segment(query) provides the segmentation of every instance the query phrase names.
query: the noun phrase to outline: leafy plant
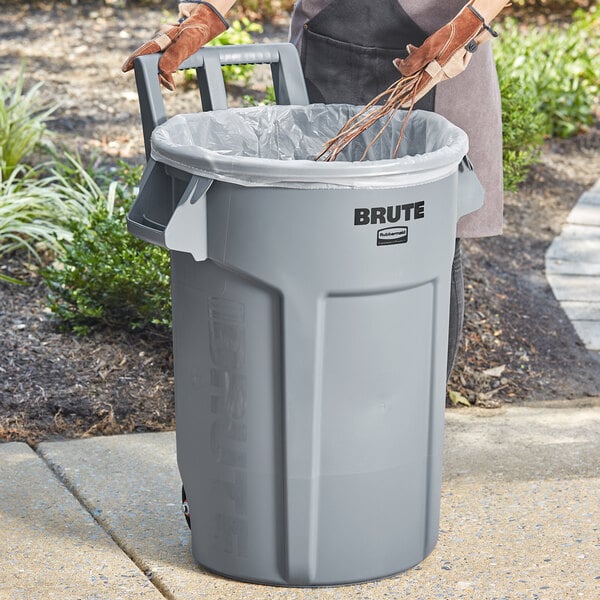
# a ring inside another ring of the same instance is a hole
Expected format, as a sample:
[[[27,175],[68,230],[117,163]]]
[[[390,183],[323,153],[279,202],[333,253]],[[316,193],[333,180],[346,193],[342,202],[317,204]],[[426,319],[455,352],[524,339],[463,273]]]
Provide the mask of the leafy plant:
[[[41,142],[47,132],[45,122],[49,115],[56,110],[57,106],[51,106],[42,100],[39,93],[42,83],[36,84],[24,93],[24,67],[22,66],[16,81],[11,83],[7,78],[0,79],[0,176],[7,179],[18,166],[23,164],[25,160]]]
[[[29,284],[28,283],[12,277],[2,273],[0,273],[0,281],[2,281],[13,284],[20,285],[28,286]]]
[[[41,251],[50,250],[60,252],[64,240],[68,240],[71,234],[66,225],[70,218],[79,218],[87,214],[97,192],[90,187],[91,179],[75,193],[75,181],[82,179],[84,172],[79,158],[68,155],[58,156],[49,143],[45,149],[53,154],[53,163],[41,163],[34,167],[26,163],[30,155],[43,141],[47,132],[45,121],[57,106],[49,106],[41,100],[39,92],[41,84],[34,85],[28,92],[24,93],[24,68],[22,67],[14,86],[5,79],[0,80],[0,256],[24,248],[39,261]]]
[[[502,77],[514,79],[516,86],[532,91],[535,98],[535,110],[545,116],[544,133],[551,136],[567,137],[577,134],[582,128],[591,125],[594,117],[594,106],[598,99],[600,84],[598,77],[600,70],[600,10],[596,6],[586,11],[575,11],[572,23],[566,28],[553,25],[542,28],[520,26],[515,19],[506,19],[502,25],[500,40],[495,50],[498,69]]]
[[[543,141],[546,122],[546,116],[539,112],[537,106],[537,96],[534,88],[531,84],[518,80],[504,70],[498,70],[502,107],[503,135],[503,164],[504,186],[506,190],[515,190],[518,184],[525,179],[530,168],[539,158]]]
[[[542,29],[520,25],[515,19],[506,19],[500,27],[500,38],[495,47],[495,54],[502,100],[504,181],[506,190],[513,190],[526,176],[530,166],[538,159],[544,136],[568,137],[574,135],[593,121],[599,86],[597,74],[600,70],[600,52],[591,40],[600,41],[600,27],[597,20],[598,8],[587,11],[576,11],[571,25],[566,28],[551,26]]]
[[[170,323],[169,259],[167,252],[133,237],[126,229],[126,214],[133,200],[132,188],[127,184],[132,181],[138,182],[142,169],[121,163],[114,182],[103,190],[87,219],[74,219],[69,222],[72,238],[57,261],[41,272],[49,288],[49,307],[62,321],[64,326],[82,335],[99,326],[112,326],[130,329],[140,329],[152,324],[166,326]]]
[[[246,107],[263,106],[272,105],[276,104],[276,100],[274,86],[270,85],[266,87],[264,98],[258,99],[254,96],[249,94],[242,97],[242,105]]]
[[[22,165],[15,167],[7,178],[0,178],[0,256],[24,248],[38,260],[40,251],[51,250],[58,253],[62,251],[64,241],[70,239],[71,233],[67,225],[70,220],[84,218],[91,209],[94,198],[93,193],[71,193],[71,189],[61,173],[54,168],[47,172],[48,164],[42,164],[35,168]],[[74,171],[82,168],[73,157],[67,156],[67,160],[72,161]]]
[[[294,5],[294,0],[238,0],[234,8],[237,13],[247,16],[251,18],[272,19],[284,12],[291,13]]]
[[[49,226],[48,222],[54,215],[51,207],[52,201],[52,192],[47,182],[39,182],[36,170],[21,166],[12,170],[11,174],[0,181],[0,256],[14,251],[20,248],[24,248],[37,257],[40,244],[44,243],[51,247],[58,245],[54,227]]]

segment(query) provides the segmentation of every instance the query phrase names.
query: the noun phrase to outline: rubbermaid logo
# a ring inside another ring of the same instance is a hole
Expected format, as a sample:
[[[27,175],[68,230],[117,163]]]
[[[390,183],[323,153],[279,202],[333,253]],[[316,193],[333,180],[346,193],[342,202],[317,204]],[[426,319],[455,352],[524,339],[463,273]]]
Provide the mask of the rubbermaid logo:
[[[407,243],[408,239],[408,227],[404,226],[398,227],[390,227],[378,230],[377,235],[377,246]]]

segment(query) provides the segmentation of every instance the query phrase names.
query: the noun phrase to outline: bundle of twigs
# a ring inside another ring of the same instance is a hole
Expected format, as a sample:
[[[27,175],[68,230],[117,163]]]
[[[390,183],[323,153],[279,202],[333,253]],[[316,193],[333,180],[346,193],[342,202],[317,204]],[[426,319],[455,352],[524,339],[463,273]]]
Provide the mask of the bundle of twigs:
[[[403,76],[374,98],[347,122],[336,135],[325,143],[323,151],[314,160],[334,161],[346,147],[381,119],[387,118],[380,130],[367,146],[360,160],[364,160],[373,144],[379,139],[396,114],[401,109],[407,109],[392,157],[396,159],[408,120],[416,102],[441,81],[451,78],[464,71],[479,45],[498,35],[488,23],[512,2],[505,0],[470,0],[452,21],[428,37],[420,47],[408,46],[408,57],[404,59],[394,59],[393,64]]]
[[[387,117],[387,120],[366,147],[360,159],[361,161],[365,159],[371,147],[377,142],[400,108],[408,103],[408,108],[402,124],[398,139],[391,157],[396,158],[404,133],[405,128],[415,103],[419,79],[422,78],[422,73],[410,77],[400,79],[376,96],[355,115],[349,119],[335,136],[327,141],[322,152],[314,160],[334,161],[347,146],[381,119]],[[383,99],[384,103],[379,107],[375,108]]]

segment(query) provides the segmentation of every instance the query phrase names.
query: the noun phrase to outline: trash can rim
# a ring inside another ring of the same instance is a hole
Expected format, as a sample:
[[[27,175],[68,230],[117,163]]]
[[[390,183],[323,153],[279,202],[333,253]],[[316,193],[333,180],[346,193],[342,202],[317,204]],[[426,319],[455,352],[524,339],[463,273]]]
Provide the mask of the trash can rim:
[[[356,111],[361,108],[348,105],[324,105],[290,106],[275,106],[238,108],[200,113],[178,114],[154,130],[152,137],[152,159],[196,175],[244,186],[318,188],[342,187],[347,188],[376,188],[413,186],[443,178],[453,173],[468,150],[468,138],[462,130],[440,115],[424,111],[414,111],[410,116],[409,126],[426,122],[434,126],[434,134],[444,136],[444,145],[430,152],[405,155],[395,159],[389,158],[360,161],[341,161],[326,162],[307,159],[282,159],[232,154],[222,149],[210,149],[189,141],[191,128],[217,123],[222,126],[241,118],[245,124],[250,117],[266,115],[275,119],[292,111],[351,109]],[[403,118],[403,111],[399,111],[397,119]]]

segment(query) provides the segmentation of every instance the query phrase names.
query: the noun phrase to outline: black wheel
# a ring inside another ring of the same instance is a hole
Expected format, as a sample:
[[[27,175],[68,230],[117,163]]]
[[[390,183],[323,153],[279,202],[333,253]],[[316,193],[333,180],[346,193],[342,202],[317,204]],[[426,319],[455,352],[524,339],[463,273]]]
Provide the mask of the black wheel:
[[[182,485],[182,510],[188,526],[191,530],[191,520],[190,513],[189,504],[186,496],[185,489]]]

